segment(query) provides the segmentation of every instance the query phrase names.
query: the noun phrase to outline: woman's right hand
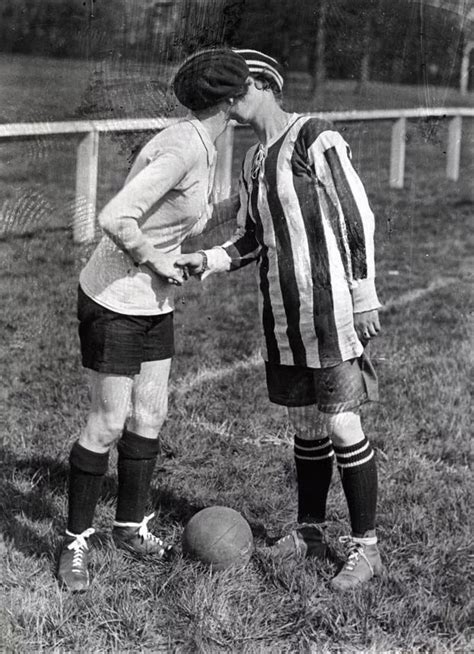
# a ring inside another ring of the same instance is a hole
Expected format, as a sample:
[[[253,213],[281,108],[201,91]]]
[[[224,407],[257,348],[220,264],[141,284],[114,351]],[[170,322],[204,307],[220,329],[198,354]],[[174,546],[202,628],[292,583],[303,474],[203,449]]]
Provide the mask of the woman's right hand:
[[[188,272],[188,274],[192,276],[201,274],[203,272],[204,260],[203,254],[200,252],[196,252],[192,253],[183,254],[177,258],[176,263],[177,266]]]

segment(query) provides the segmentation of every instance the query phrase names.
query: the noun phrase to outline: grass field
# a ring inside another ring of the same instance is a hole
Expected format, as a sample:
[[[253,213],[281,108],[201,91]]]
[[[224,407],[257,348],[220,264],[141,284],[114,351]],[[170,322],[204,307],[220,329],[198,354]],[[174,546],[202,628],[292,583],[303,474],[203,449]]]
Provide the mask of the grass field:
[[[383,302],[382,331],[372,351],[380,378],[381,402],[364,410],[365,427],[376,449],[380,474],[379,531],[385,574],[362,590],[339,597],[327,584],[338,565],[332,561],[277,568],[257,555],[244,570],[213,573],[180,557],[171,564],[137,564],[109,547],[116,486],[114,458],[97,513],[92,587],[88,593],[74,597],[58,589],[54,576],[55,552],[65,520],[68,452],[87,416],[87,391],[79,360],[75,313],[77,275],[91,247],[73,245],[67,225],[73,189],[74,147],[63,139],[0,146],[0,196],[5,228],[0,243],[0,322],[2,478],[0,493],[0,652],[266,652],[469,652],[472,648],[471,632],[472,494],[469,441],[471,428],[469,374],[472,363],[472,205],[462,200],[466,177],[457,184],[444,180],[444,124],[424,122],[411,127],[406,187],[402,192],[388,189],[388,136],[384,130],[353,127],[347,136],[376,214],[378,287]],[[177,355],[173,365],[169,416],[161,438],[161,455],[153,482],[154,526],[166,536],[178,538],[187,519],[199,508],[220,503],[237,509],[248,519],[258,545],[278,535],[295,517],[295,485],[291,439],[283,410],[268,403],[260,359],[255,280],[250,269],[179,289],[176,316]],[[10,77],[11,98],[24,97],[25,114],[14,100],[2,120],[32,120],[32,116],[69,117],[71,98],[80,103],[83,71],[76,61],[67,68],[67,78],[45,62],[34,70],[50,82],[37,85],[34,110],[28,94]],[[130,141],[109,139],[102,148],[99,207],[121,183],[131,155]],[[329,533],[338,553],[337,537],[347,532],[347,514],[336,474],[329,501]],[[396,88],[389,98],[398,106],[418,106],[424,91]],[[352,89],[338,82],[327,95],[337,92],[349,107]],[[366,106],[388,102],[374,86]],[[220,238],[231,226],[211,230],[208,239]],[[0,84],[13,68],[10,60],[0,71]],[[459,104],[442,91],[447,104]],[[243,138],[236,149],[236,161],[243,147]]]

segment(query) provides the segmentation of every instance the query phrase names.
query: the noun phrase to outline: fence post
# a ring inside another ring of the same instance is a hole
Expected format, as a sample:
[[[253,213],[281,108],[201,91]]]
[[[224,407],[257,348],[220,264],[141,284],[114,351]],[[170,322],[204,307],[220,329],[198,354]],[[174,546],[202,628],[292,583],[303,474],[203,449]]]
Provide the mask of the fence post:
[[[216,139],[217,158],[217,162],[214,186],[214,199],[218,201],[229,197],[232,183],[232,166],[233,156],[234,134],[234,126],[230,123],[224,132]]]
[[[93,241],[95,233],[95,221],[97,189],[98,166],[99,132],[94,130],[87,133],[78,144],[76,163],[76,192],[73,225],[73,241],[79,243]]]
[[[404,184],[405,155],[406,143],[406,117],[402,117],[395,121],[392,127],[391,146],[391,154],[390,171],[389,184],[391,188],[403,188]]]
[[[448,179],[455,181],[459,180],[460,165],[461,143],[462,120],[461,116],[456,116],[449,121],[448,136],[447,157],[446,174]]]

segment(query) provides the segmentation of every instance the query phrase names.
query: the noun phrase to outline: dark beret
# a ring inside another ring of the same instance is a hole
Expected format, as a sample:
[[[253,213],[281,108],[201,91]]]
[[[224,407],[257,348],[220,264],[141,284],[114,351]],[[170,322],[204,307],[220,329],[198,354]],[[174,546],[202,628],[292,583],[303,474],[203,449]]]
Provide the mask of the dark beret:
[[[177,72],[173,81],[173,88],[176,96],[183,105],[192,110],[200,110],[208,108],[220,102],[244,91],[246,80],[250,73],[246,61],[242,56],[227,48],[215,48],[197,52],[186,59]]]

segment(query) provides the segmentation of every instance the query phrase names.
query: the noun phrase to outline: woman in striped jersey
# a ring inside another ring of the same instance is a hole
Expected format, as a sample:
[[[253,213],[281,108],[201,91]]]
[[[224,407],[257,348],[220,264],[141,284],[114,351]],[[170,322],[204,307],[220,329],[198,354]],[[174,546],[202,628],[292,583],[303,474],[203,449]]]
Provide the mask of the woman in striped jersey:
[[[269,551],[279,556],[325,556],[326,548],[324,533],[327,500],[335,454],[350,515],[351,535],[341,538],[348,546],[347,562],[331,584],[341,591],[364,583],[382,570],[375,529],[377,474],[374,453],[362,429],[359,411],[365,401],[376,399],[377,381],[363,346],[379,332],[378,302],[374,281],[374,219],[362,184],[351,164],[349,147],[332,125],[317,118],[284,112],[280,104],[283,85],[282,69],[276,60],[255,50],[238,50],[250,69],[247,94],[232,104],[231,118],[251,125],[260,141],[245,155],[239,187],[240,205],[237,217],[238,229],[232,238],[221,246],[178,258],[178,264],[203,278],[214,272],[236,270],[256,260],[265,364],[270,401],[287,406],[289,418],[295,431],[294,450],[298,484],[298,525],[294,531],[280,539]]]

